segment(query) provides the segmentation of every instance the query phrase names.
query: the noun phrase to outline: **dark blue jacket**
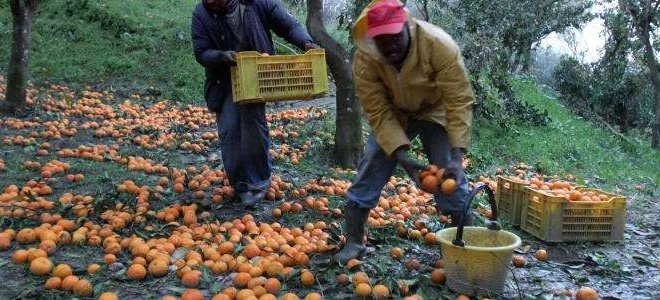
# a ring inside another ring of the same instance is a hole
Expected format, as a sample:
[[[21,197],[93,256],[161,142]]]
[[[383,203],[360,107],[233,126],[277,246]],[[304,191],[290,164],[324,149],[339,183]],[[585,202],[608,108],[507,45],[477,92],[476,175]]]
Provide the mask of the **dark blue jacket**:
[[[251,0],[242,2],[246,3],[243,15],[243,25],[247,49],[238,49],[229,28],[223,16],[216,16],[205,9],[202,3],[198,4],[193,12],[191,28],[194,53],[197,62],[205,67],[206,79],[204,87],[204,93],[208,108],[214,112],[219,112],[224,100],[233,101],[232,92],[230,66],[221,62],[221,51],[242,51],[251,50],[265,53],[274,54],[274,49],[271,31],[303,50],[305,43],[313,41],[306,31],[278,0]]]

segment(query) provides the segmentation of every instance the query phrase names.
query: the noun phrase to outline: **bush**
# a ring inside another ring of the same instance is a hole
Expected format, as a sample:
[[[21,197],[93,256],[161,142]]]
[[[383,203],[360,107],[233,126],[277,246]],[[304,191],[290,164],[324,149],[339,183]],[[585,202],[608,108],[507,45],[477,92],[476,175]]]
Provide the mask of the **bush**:
[[[604,59],[600,62],[592,65],[583,64],[573,58],[563,56],[553,75],[555,81],[554,85],[561,97],[562,102],[578,114],[589,119],[603,121],[616,126],[624,133],[630,128],[646,128],[652,119],[652,114],[645,114],[646,111],[650,111],[653,101],[649,83],[647,77],[639,70],[630,66],[626,58],[620,60],[614,59]]]

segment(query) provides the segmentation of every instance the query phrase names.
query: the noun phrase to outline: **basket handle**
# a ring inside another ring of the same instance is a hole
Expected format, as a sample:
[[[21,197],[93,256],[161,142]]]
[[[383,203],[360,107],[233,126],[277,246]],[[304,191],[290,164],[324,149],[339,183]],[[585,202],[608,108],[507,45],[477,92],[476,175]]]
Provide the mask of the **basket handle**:
[[[457,227],[457,233],[455,239],[451,242],[457,246],[464,247],[465,243],[462,238],[466,219],[470,209],[473,200],[480,191],[485,191],[488,199],[489,204],[491,208],[492,214],[490,220],[491,221],[487,221],[487,228],[493,230],[501,230],[501,226],[497,220],[498,214],[494,194],[491,188],[487,185],[483,183],[479,183],[471,190],[467,197],[467,201],[464,205],[462,212],[462,217]]]

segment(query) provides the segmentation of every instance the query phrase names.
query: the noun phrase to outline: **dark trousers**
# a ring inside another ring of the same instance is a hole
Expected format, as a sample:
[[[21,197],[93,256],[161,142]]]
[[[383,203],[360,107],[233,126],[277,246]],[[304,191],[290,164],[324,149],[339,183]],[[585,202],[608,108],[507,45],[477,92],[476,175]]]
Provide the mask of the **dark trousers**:
[[[220,142],[220,147],[223,164],[231,185],[237,193],[262,190],[270,187],[272,168],[272,162],[269,154],[270,140],[269,131],[265,113],[265,103],[237,105],[228,98],[223,104],[221,111],[216,117]]]

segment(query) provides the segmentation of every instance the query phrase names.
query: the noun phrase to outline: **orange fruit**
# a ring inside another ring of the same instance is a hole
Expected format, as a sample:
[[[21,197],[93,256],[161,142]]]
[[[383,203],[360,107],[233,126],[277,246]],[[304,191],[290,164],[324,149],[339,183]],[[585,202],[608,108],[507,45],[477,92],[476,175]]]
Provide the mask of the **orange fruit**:
[[[303,271],[301,274],[301,282],[303,286],[309,287],[314,285],[315,281],[314,275],[311,272],[307,271]]]
[[[93,288],[92,283],[85,279],[80,279],[82,280],[77,281],[74,286],[73,289],[74,294],[78,296],[85,297],[89,296],[93,294]]]
[[[261,253],[261,251],[257,245],[253,244],[248,244],[243,250],[243,255],[250,259],[260,255]]]
[[[308,294],[307,294],[304,300],[322,300],[323,298],[319,293],[313,292]]]
[[[431,174],[430,174],[422,178],[421,185],[422,190],[429,193],[433,193],[437,192],[438,188],[438,180],[436,176]]]
[[[204,296],[201,291],[200,291],[196,289],[187,289],[181,296],[181,300],[204,300]]]
[[[46,289],[60,289],[62,281],[63,280],[58,277],[51,277],[46,281],[44,285]]]
[[[356,259],[352,259],[347,262],[346,267],[350,270],[355,268],[359,266],[362,263],[358,260]]]
[[[282,216],[282,212],[281,209],[277,208],[274,208],[271,212],[272,217],[275,218],[280,218]]]
[[[260,297],[265,294],[267,294],[267,293],[266,289],[262,286],[255,286],[252,290],[255,296],[256,297]]]
[[[220,293],[215,295],[214,295],[211,300],[232,300],[232,298],[225,294]]]
[[[199,284],[201,277],[201,272],[197,270],[193,270],[188,272],[184,274],[183,275],[181,279],[184,286],[191,288],[197,287]]]
[[[53,276],[62,279],[70,275],[72,275],[72,270],[70,266],[65,264],[58,264],[53,270]]]
[[[271,277],[275,277],[276,276],[282,272],[284,268],[283,264],[278,261],[276,261],[271,263],[270,263],[267,268],[267,275]]]
[[[299,300],[299,298],[296,294],[292,293],[288,292],[290,293],[286,293],[282,298],[282,300]]]
[[[119,299],[117,294],[113,292],[104,292],[99,296],[98,300],[117,300]]]
[[[57,246],[55,242],[51,240],[45,240],[39,244],[39,248],[49,254],[54,254],[57,248]]]
[[[262,286],[266,283],[266,279],[263,277],[253,277],[248,281],[247,288],[250,289],[254,290],[255,287]],[[256,292],[254,293],[258,295],[256,296],[260,296],[260,294],[257,294]],[[267,292],[266,290],[264,293]]]
[[[450,178],[445,180],[444,180],[441,185],[441,191],[446,195],[450,195],[454,193],[457,188],[457,184],[456,180]]]
[[[583,196],[581,192],[577,191],[574,190],[569,193],[569,195],[568,199],[571,201],[581,201]]]
[[[53,269],[53,265],[51,261],[47,258],[43,257],[38,257],[33,260],[30,264],[30,265],[29,269],[34,275],[41,276],[49,274],[52,270]]]
[[[167,262],[161,259],[154,259],[149,265],[148,270],[151,275],[155,277],[161,277],[166,275],[169,271],[169,266]]]
[[[540,261],[544,262],[548,259],[548,255],[545,249],[540,249],[536,251],[535,256],[538,261]]]
[[[62,290],[69,291],[73,290],[73,289],[75,285],[79,280],[79,278],[78,277],[74,275],[71,275],[66,277],[62,280],[61,287]]]
[[[415,259],[411,259],[406,263],[406,267],[409,271],[421,269],[421,265],[419,261]]]
[[[512,259],[512,262],[515,267],[520,268],[525,266],[526,264],[526,259],[524,256],[518,255],[514,255]]]
[[[250,274],[245,272],[239,272],[241,273],[237,273],[234,278],[234,285],[241,288],[246,287],[249,282],[249,281],[251,278]]]
[[[176,183],[173,188],[173,189],[175,193],[179,193],[179,194],[184,192],[184,188],[183,184],[179,183]]]
[[[281,284],[277,278],[271,278],[267,279],[265,284],[264,286],[268,293],[270,293],[274,294],[281,288]]]
[[[377,285],[373,287],[372,291],[373,295],[373,298],[377,300],[384,300],[389,298],[390,291],[389,290],[386,286],[382,285]]]
[[[277,300],[276,296],[272,294],[268,293],[266,294],[265,294],[259,297],[258,300]]]
[[[370,282],[367,274],[363,272],[357,272],[353,275],[352,282],[354,286],[356,286],[361,283],[366,283],[368,284]]]
[[[426,244],[428,245],[432,245],[436,244],[436,235],[433,233],[429,232],[424,236]]]
[[[36,233],[33,229],[29,228],[26,228],[19,230],[15,237],[16,241],[21,244],[28,244],[33,243],[35,242],[37,237]]]
[[[398,247],[395,247],[391,249],[390,253],[391,257],[398,260],[399,259],[403,256],[403,251],[402,249]]]
[[[93,263],[95,264],[90,264],[87,269],[88,274],[93,275],[97,273],[100,270],[101,266],[97,264]]]
[[[237,290],[235,287],[230,287],[223,289],[221,293],[227,295],[231,298],[234,299],[237,294],[238,291]]]
[[[14,263],[19,264],[24,263],[28,261],[28,253],[26,250],[20,249],[14,252],[12,256],[12,259]]]
[[[11,239],[9,235],[4,234],[0,234],[0,251],[4,251],[10,248],[11,244]]]
[[[143,265],[139,264],[132,264],[128,269],[126,273],[128,277],[134,280],[141,280],[145,278],[147,274],[147,270],[146,269]]]
[[[259,267],[251,267],[248,271],[248,272],[252,278],[260,277],[263,273],[262,269]]]
[[[445,282],[446,278],[444,270],[440,269],[436,269],[431,272],[431,281],[434,283],[438,284],[442,284]]]
[[[470,297],[464,295],[460,295],[455,299],[458,300],[470,300]]]
[[[593,289],[589,287],[582,287],[575,293],[576,300],[598,300],[599,298],[598,293]]]
[[[254,292],[250,289],[242,289],[236,293],[235,299],[238,300],[244,300],[253,299],[253,297],[256,297]]]
[[[365,283],[359,283],[356,287],[354,293],[359,297],[367,297],[371,295],[372,291],[372,289],[369,284]]]
[[[345,274],[343,273],[338,275],[336,280],[337,282],[340,286],[344,286],[348,284],[349,280],[349,277]]]
[[[420,239],[422,235],[420,231],[418,230],[411,230],[408,234],[409,238],[413,240],[416,240]]]
[[[219,254],[223,255],[226,254],[232,254],[234,251],[234,244],[231,242],[227,241],[222,243],[221,243],[218,248],[218,250]]]
[[[104,262],[109,265],[115,262],[116,262],[116,256],[113,254],[106,254],[104,257]]]

